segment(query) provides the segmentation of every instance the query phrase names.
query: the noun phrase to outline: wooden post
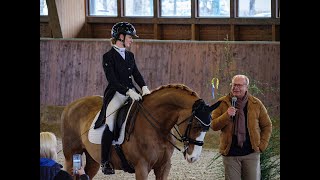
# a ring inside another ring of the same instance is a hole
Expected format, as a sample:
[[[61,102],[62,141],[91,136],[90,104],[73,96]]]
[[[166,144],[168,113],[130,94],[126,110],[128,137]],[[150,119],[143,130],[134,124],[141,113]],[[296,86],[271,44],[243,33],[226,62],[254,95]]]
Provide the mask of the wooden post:
[[[199,26],[195,24],[191,24],[191,33],[192,37],[191,40],[199,40]]]
[[[50,28],[52,33],[52,37],[55,38],[63,38],[62,31],[59,19],[59,16],[55,0],[46,0],[47,5],[48,9],[49,25]]]

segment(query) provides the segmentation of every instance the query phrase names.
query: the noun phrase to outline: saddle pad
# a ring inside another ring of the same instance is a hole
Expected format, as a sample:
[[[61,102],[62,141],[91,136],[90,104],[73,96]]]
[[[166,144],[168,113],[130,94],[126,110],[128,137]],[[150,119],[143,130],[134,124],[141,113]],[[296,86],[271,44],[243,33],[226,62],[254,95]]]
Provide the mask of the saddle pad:
[[[96,114],[96,115],[90,127],[90,129],[88,133],[88,140],[92,143],[97,144],[101,144],[102,135],[105,128],[105,126],[102,126],[96,129],[94,129],[95,122],[97,121],[100,111]],[[125,133],[125,129],[128,116],[134,102],[133,100],[132,102],[126,116],[126,118],[124,122],[121,127],[120,135],[119,136],[118,141],[113,140],[112,143],[112,145],[118,144],[122,144],[124,140]]]

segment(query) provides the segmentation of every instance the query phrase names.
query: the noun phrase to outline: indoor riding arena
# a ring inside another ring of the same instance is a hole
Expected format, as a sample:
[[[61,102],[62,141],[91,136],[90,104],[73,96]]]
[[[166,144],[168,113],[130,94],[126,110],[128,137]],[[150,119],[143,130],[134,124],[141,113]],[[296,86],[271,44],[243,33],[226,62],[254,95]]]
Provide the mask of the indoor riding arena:
[[[197,99],[202,99],[207,107],[211,107],[223,97],[228,95],[235,85],[232,79],[235,75],[245,75],[250,81],[246,88],[249,94],[259,99],[264,106],[272,124],[272,130],[267,148],[260,153],[261,179],[280,179],[280,0],[153,0],[149,1],[133,0],[86,0],[82,1],[72,0],[40,0],[40,132],[50,131],[56,135],[58,143],[56,161],[68,172],[68,164],[64,152],[76,152],[75,147],[82,147],[82,164],[90,178],[99,180],[106,179],[151,179],[198,180],[225,179],[225,169],[219,149],[222,130],[215,131],[210,127],[214,121],[213,115],[223,104],[209,112],[211,118],[209,125],[193,114],[198,112],[194,108],[196,103],[185,105],[176,111],[172,110],[178,105],[184,103],[177,95],[167,96],[171,103],[165,113],[156,109],[147,112],[159,122],[163,119],[172,119],[172,126],[166,131],[164,126],[157,128],[145,121],[146,134],[151,131],[159,136],[153,141],[166,142],[167,146],[162,145],[163,151],[169,151],[168,160],[163,156],[151,162],[146,162],[147,175],[142,177],[139,173],[142,160],[138,158],[131,158],[130,151],[142,153],[141,159],[151,154],[158,155],[158,146],[151,146],[155,149],[143,154],[144,149],[150,148],[148,143],[141,139],[143,148],[130,148],[126,150],[127,144],[139,137],[134,129],[138,127],[133,126],[129,141],[125,138],[122,145],[125,158],[134,166],[135,173],[126,172],[120,168],[115,168],[115,174],[103,174],[100,165],[100,145],[95,144],[93,150],[88,148],[89,138],[89,128],[85,128],[80,123],[91,123],[94,119],[87,122],[83,117],[88,115],[88,109],[72,109],[71,103],[88,96],[104,96],[105,89],[115,83],[116,77],[109,82],[106,77],[110,69],[103,69],[114,64],[104,64],[104,54],[114,48],[114,39],[126,52],[126,59],[129,52],[134,54],[135,67],[141,74],[151,94],[144,95],[137,79],[130,77],[137,92],[146,108],[162,98],[152,100],[152,95],[169,86],[183,89]],[[206,132],[203,141],[194,136],[197,128],[187,128],[187,121],[182,121],[189,113],[192,118],[190,124],[198,124],[203,128],[201,133]],[[74,131],[75,126],[79,126],[80,140],[72,142],[77,145],[62,145],[66,135]],[[161,161],[171,165],[166,176],[158,175],[157,164]],[[203,147],[196,162],[189,162],[185,153]],[[124,21],[136,30],[130,29],[115,35],[115,25]],[[67,126],[72,113],[76,113],[79,124],[72,127]],[[140,119],[144,119],[142,112],[138,110],[132,121],[134,125],[138,125]],[[89,153],[95,165],[93,176],[87,162]],[[112,163],[121,162],[119,157],[112,148]],[[181,109],[189,109],[184,117]],[[102,105],[101,101],[95,110],[100,110]],[[179,139],[183,133],[188,140]],[[131,98],[130,93],[123,93],[127,98]],[[168,139],[174,139],[174,143],[167,143]],[[175,115],[168,117],[167,111]],[[198,140],[203,144],[191,143]],[[127,35],[134,37],[127,41]],[[249,104],[246,111],[251,111]],[[259,123],[260,129],[265,125]],[[173,134],[166,135],[171,130]],[[162,108],[161,104],[155,107]],[[249,119],[250,115],[244,116]]]

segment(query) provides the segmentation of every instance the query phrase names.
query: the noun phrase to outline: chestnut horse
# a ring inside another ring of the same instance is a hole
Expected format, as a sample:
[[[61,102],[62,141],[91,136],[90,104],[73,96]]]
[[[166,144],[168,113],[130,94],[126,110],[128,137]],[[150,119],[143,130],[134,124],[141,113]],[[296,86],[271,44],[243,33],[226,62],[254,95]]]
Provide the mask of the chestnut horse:
[[[211,111],[216,108],[216,104],[209,106],[194,92],[187,86],[180,84],[160,86],[151,93],[143,97],[143,101],[139,104],[134,126],[128,141],[125,139],[121,146],[126,159],[134,167],[136,180],[147,180],[149,172],[153,169],[157,180],[167,180],[171,166],[171,158],[175,147],[180,150],[176,145],[176,139],[180,140],[184,145],[183,153],[186,160],[190,163],[197,161],[200,156],[205,135],[209,128],[211,121]],[[103,100],[101,96],[89,96],[78,99],[66,106],[62,114],[62,137],[63,151],[65,158],[65,162],[64,166],[68,172],[71,172],[72,166],[72,155],[76,153],[85,153],[86,162],[85,167],[85,171],[91,179],[96,175],[100,167],[101,150],[100,145],[89,142],[88,137],[88,131],[94,118],[101,108]],[[121,170],[121,161],[115,150],[114,146],[112,146],[111,157],[111,162],[114,169]],[[180,138],[176,136],[172,133],[175,128]]]

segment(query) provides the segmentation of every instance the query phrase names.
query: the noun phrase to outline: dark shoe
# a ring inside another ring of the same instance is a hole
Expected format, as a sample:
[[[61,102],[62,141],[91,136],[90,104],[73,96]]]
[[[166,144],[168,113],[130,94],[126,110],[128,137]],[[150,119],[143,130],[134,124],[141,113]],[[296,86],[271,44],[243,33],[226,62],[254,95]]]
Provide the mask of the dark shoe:
[[[115,173],[114,169],[109,165],[111,164],[107,162],[105,163],[101,166],[102,168],[102,172],[107,175],[110,174],[115,174]]]

